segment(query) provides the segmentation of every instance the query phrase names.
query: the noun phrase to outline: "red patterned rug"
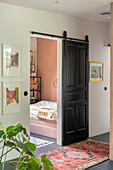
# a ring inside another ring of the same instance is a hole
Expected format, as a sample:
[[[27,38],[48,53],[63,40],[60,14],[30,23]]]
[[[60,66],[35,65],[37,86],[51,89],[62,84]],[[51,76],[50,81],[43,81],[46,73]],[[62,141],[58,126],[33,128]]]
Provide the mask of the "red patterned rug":
[[[101,142],[94,141],[89,139],[89,140],[84,141],[79,143],[77,143],[67,146],[54,150],[50,151],[44,154],[51,160],[54,165],[56,170],[83,170],[90,167],[109,159],[109,145]],[[42,155],[38,155],[39,158]]]

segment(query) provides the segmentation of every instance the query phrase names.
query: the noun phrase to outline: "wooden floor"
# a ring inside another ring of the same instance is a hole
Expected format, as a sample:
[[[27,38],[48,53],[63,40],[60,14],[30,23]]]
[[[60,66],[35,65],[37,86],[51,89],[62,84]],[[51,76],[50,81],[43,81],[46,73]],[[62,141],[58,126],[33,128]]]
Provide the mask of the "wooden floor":
[[[47,152],[47,151],[56,149],[60,147],[60,146],[56,144],[56,140],[51,138],[41,136],[31,133],[31,136],[36,137],[47,140],[52,141],[54,141],[54,144],[49,145],[46,147],[47,146],[40,148],[36,149],[36,153],[38,156],[38,154]],[[102,163],[99,164],[87,169],[88,170],[113,170],[113,161],[107,160],[109,161],[106,161]],[[103,142],[109,143],[109,133],[105,133],[107,134],[104,134],[97,136],[91,138],[91,139]],[[14,166],[12,165],[6,165],[6,166],[5,170],[14,170]],[[1,170],[1,167],[0,169]]]

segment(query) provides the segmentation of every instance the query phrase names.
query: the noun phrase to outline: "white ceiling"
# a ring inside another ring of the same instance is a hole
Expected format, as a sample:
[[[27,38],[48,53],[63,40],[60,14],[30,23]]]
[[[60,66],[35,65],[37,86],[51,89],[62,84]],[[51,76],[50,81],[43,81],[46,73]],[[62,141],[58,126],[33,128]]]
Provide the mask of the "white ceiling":
[[[107,21],[107,19],[104,19],[100,14],[104,12],[110,12],[110,4],[111,0],[0,0],[1,3],[13,4],[14,5],[31,8],[36,9],[49,11],[58,13],[65,14],[87,19],[103,21]]]

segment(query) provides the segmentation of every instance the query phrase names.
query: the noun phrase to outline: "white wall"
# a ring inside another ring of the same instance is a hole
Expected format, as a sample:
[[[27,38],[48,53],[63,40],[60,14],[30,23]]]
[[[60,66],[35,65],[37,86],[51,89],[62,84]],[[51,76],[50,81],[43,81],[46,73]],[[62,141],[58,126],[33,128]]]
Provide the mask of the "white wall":
[[[86,33],[90,38],[90,54],[89,52],[90,61],[100,61],[105,63],[104,72],[104,83],[90,83],[89,105],[90,105],[89,113],[90,117],[89,121],[90,135],[91,136],[109,131],[109,49],[103,45],[104,40],[107,40],[109,36],[109,27],[107,23],[102,23],[96,22],[86,21],[69,16],[57,14],[55,13],[47,12],[20,7],[0,3],[0,43],[11,44],[22,44],[24,51],[23,49],[22,57],[27,56],[29,57],[30,41],[30,31],[35,31],[54,34],[58,35],[62,35],[62,33],[65,29],[68,33],[69,38],[70,37],[80,38],[84,39]],[[18,120],[21,121],[28,130],[29,132],[29,113],[28,108],[24,108],[23,114],[16,116],[11,115],[10,117],[4,116],[0,116],[0,121],[2,121],[4,126],[16,123]],[[108,91],[106,92],[103,90],[104,86],[108,86]],[[23,63],[24,66],[27,63]],[[23,74],[27,74],[24,71]]]
[[[22,45],[22,57],[24,62],[22,62],[23,67],[22,78],[23,83],[22,92],[22,96],[24,91],[29,89],[30,82],[28,80],[28,73],[26,72],[30,72],[30,64],[28,60],[26,59],[30,57],[30,51],[29,53],[30,47],[30,31],[36,31],[48,33],[57,34],[62,35],[63,30],[67,30],[69,32],[69,36],[74,36],[78,38],[82,38],[85,37],[81,34],[82,30],[81,23],[80,25],[79,20],[74,18],[62,15],[50,13],[49,12],[39,11],[31,9],[13,6],[14,5],[9,5],[0,3],[0,46],[3,42],[3,44],[20,45]],[[27,129],[29,133],[30,128],[29,123],[29,95],[28,98],[24,97],[23,96],[22,107],[22,113],[20,114],[0,115],[0,120],[3,124],[5,127],[11,125],[15,124],[17,121],[21,122]],[[3,79],[1,76],[2,63],[1,60],[2,58],[0,54],[0,67],[1,65],[0,74],[0,86]],[[16,158],[14,157],[18,155],[15,153],[16,154],[12,154],[7,158],[11,159]],[[1,100],[2,98],[1,87],[0,90],[0,102]],[[2,114],[1,103],[1,102],[0,103],[0,114]],[[27,67],[29,69],[23,69]]]
[[[83,21],[84,30],[84,34],[88,34],[90,43],[89,44],[89,61],[92,62],[103,62],[104,64],[104,73],[103,82],[89,82],[89,135],[90,137],[93,136],[108,132],[110,128],[110,47],[105,47],[104,45],[104,41],[107,41],[109,44],[109,24],[102,23],[90,21]],[[104,87],[107,87],[107,91],[104,90]]]

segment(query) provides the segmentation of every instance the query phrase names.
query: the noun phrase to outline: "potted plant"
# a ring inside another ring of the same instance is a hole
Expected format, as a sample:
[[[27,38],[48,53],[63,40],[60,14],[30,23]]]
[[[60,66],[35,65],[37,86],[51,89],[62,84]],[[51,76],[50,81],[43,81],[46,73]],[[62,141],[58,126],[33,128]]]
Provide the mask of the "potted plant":
[[[35,154],[36,146],[36,145],[30,142],[30,138],[25,128],[19,123],[14,126],[10,126],[5,129],[2,125],[1,121],[0,124],[0,148],[1,152],[0,159],[0,164],[2,168],[2,170],[4,170],[5,166],[5,163],[11,163],[11,160],[10,162],[6,162],[7,154],[13,150],[15,150],[19,153],[19,157],[15,163],[15,169],[18,170],[41,170],[39,169],[46,170],[51,170],[55,169],[52,163],[47,157],[46,155],[42,155],[40,160]],[[14,161],[13,162],[14,164]]]

